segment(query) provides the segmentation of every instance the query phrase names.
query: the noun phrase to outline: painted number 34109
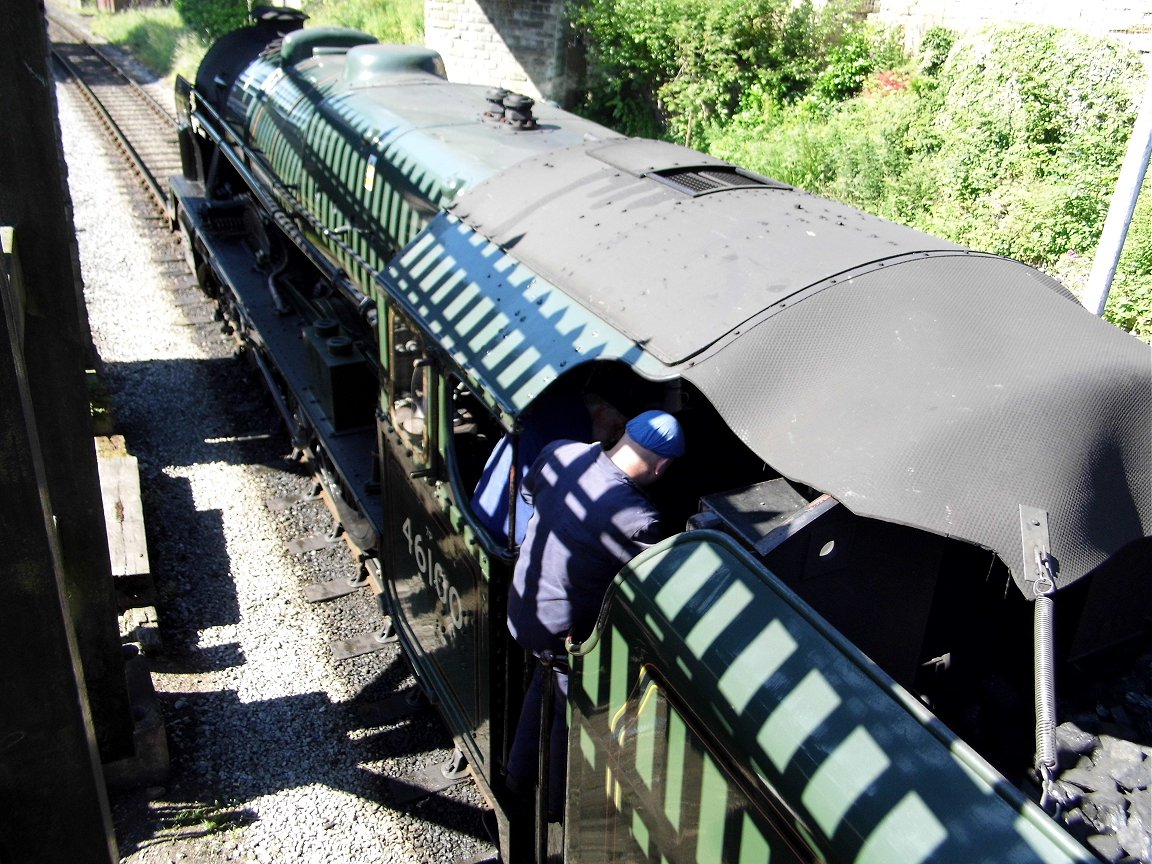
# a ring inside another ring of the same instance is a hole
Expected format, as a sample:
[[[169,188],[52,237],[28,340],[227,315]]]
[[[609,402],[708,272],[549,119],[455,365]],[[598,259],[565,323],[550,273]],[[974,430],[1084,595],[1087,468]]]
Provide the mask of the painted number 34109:
[[[451,585],[442,564],[434,559],[433,552],[434,544],[431,540],[430,536],[413,530],[412,519],[404,519],[401,530],[422,580],[435,591],[438,598],[444,606],[454,629],[463,629],[465,618],[462,600],[455,586]]]

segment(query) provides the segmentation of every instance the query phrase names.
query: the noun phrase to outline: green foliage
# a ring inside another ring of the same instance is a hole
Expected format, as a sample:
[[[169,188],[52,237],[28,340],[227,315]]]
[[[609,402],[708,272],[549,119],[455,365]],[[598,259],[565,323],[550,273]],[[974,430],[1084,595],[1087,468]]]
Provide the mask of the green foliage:
[[[859,25],[846,29],[838,43],[832,45],[827,54],[826,64],[805,95],[806,101],[822,107],[829,107],[859,94],[870,77],[878,72],[901,67],[906,59],[897,35],[868,25]]]
[[[928,29],[922,37],[920,48],[919,70],[922,75],[932,77],[940,72],[956,40],[956,33],[944,27],[936,26]]]
[[[1105,313],[1108,319],[1148,341],[1152,341],[1152,175],[1145,180],[1132,220],[1107,303]]]
[[[423,0],[390,0],[386,4],[376,0],[309,0],[304,8],[311,18],[309,26],[331,25],[349,27],[374,35],[383,42],[395,44],[422,44],[424,37],[424,13]]]
[[[707,129],[743,110],[793,102],[800,98],[825,67],[825,53],[849,27],[849,20],[837,3],[817,10],[809,0],[793,3],[788,0],[593,0],[573,12],[575,22],[586,34],[589,52],[589,84],[586,112],[631,134],[667,135],[687,143],[700,144]]]
[[[712,152],[765,174],[981,250],[1007,255],[1050,271],[1074,290],[1080,290],[1091,264],[1134,119],[1135,95],[1141,91],[1145,72],[1137,55],[1116,43],[1054,28],[1014,25],[956,41],[948,31],[930,31],[910,74],[876,70],[865,79],[858,98],[834,102],[835,88],[818,100],[810,95],[798,107],[745,113],[709,133]],[[1145,189],[1119,266],[1107,312],[1111,320],[1148,338],[1152,331],[1152,191]]]
[[[924,216],[926,206],[936,195],[936,179],[932,172],[920,170],[919,161],[924,145],[920,97],[910,88],[878,89],[868,95],[850,101],[826,116],[816,117],[803,105],[779,111],[770,127],[753,123],[734,124],[712,134],[711,153],[815,193],[841,200],[896,221],[911,223]]]
[[[1133,86],[1142,80],[1143,72],[1138,58],[1115,43],[1053,28],[1023,26],[991,30],[956,45],[941,74],[941,88],[948,94],[936,119],[941,141],[940,164],[947,173],[946,184],[961,202],[998,193],[1006,182],[1019,186],[1036,180],[1046,185],[1095,186],[1113,181],[1128,138],[1134,114]]]
[[[174,8],[157,6],[132,8],[115,14],[99,14],[90,21],[91,28],[110,42],[124,46],[139,60],[158,75],[179,74],[189,79],[193,78],[205,49],[204,43],[189,32]]]
[[[185,34],[183,22],[178,13],[170,7],[154,7],[127,10],[114,15],[101,14],[93,18],[90,23],[91,29],[110,42],[124,46],[139,60],[154,71],[162,75],[170,72],[181,40]]]
[[[249,24],[248,16],[249,8],[246,0],[173,0],[173,4],[190,31],[202,38],[212,41],[229,32]]]
[[[943,97],[934,121],[938,149],[929,156],[938,177],[938,196],[919,226],[971,246],[1011,256],[1043,268],[1053,268],[1067,252],[1089,257],[1095,249],[1134,118],[1134,98],[1144,74],[1138,57],[1115,43],[1055,28],[1022,26],[993,29],[957,43],[940,72],[939,89]]]

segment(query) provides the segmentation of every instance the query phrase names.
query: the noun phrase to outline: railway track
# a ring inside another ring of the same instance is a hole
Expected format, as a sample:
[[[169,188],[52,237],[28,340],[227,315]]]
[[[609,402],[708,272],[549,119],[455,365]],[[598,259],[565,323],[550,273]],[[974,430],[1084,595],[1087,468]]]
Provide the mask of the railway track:
[[[63,20],[49,15],[49,31],[52,43],[52,57],[66,77],[74,83],[88,105],[132,167],[144,188],[165,216],[168,212],[167,178],[181,171],[176,119],[165,107],[134,79],[113,54],[103,47],[92,43]]]
[[[87,107],[92,122],[123,157],[125,183],[139,192],[133,196],[139,216],[152,230],[153,259],[168,281],[172,302],[181,311],[186,324],[201,331],[200,338],[209,341],[219,337],[220,325],[214,300],[204,296],[190,267],[178,234],[171,231],[168,178],[182,172],[178,140],[178,124],[172,112],[136,79],[121,56],[104,46],[89,41],[89,35],[49,10],[47,17],[52,56],[60,76]]]

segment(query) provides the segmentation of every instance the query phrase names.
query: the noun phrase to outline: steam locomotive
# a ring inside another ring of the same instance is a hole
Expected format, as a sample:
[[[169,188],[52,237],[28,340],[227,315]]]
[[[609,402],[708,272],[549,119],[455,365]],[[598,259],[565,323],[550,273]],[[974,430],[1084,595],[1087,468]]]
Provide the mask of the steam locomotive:
[[[172,214],[200,280],[259,367],[296,445],[316,467],[390,623],[496,817],[503,861],[1080,861],[1093,857],[1019,789],[1034,779],[1037,798],[1052,779],[1053,670],[1147,635],[1152,553],[1152,383],[1147,346],[1084,311],[1058,282],[1015,261],[968,250],[670,143],[635,139],[515,93],[448,82],[437,53],[338,28],[307,28],[292,10],[256,9],[252,26],[223,37],[207,53],[193,83],[177,81],[184,176],[171,178]],[[680,418],[690,449],[651,493],[678,533],[637,557],[616,576],[593,634],[572,634],[565,811],[551,822],[541,791],[528,807],[507,787],[504,770],[530,666],[505,629],[506,596],[516,555],[517,458],[499,482],[512,523],[503,531],[487,528],[473,501],[487,459],[502,439],[516,451],[536,411],[594,392],[627,415],[659,405]]]

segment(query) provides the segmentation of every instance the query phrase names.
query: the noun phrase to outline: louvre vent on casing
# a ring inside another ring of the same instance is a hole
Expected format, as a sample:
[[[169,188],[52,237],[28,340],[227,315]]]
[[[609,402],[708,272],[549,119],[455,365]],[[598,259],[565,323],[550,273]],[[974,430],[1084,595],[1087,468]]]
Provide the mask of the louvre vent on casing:
[[[786,184],[745,172],[735,168],[716,167],[704,168],[671,169],[653,172],[649,176],[688,195],[697,196],[727,190],[741,188],[762,188],[785,189],[791,188]]]

